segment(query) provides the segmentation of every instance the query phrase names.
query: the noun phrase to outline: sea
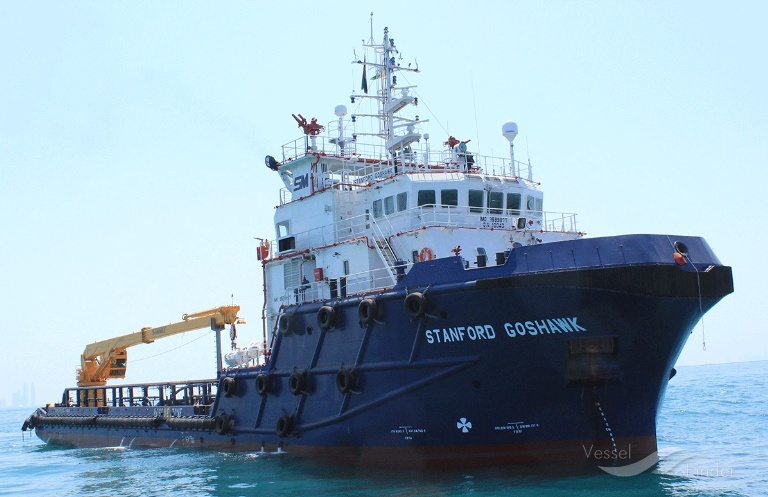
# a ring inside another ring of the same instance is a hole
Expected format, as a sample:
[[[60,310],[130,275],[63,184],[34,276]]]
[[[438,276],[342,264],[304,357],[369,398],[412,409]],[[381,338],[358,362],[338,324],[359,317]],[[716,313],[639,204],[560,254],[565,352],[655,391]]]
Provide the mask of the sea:
[[[669,386],[658,422],[659,463],[648,471],[632,476],[615,476],[596,469],[592,472],[575,472],[565,467],[492,467],[452,471],[428,472],[413,470],[355,470],[296,460],[289,454],[232,454],[190,449],[144,449],[122,448],[78,449],[47,446],[34,436],[19,430],[33,408],[0,410],[0,496],[285,496],[567,496],[571,497],[612,495],[633,496],[768,496],[768,361],[699,366],[679,367]]]

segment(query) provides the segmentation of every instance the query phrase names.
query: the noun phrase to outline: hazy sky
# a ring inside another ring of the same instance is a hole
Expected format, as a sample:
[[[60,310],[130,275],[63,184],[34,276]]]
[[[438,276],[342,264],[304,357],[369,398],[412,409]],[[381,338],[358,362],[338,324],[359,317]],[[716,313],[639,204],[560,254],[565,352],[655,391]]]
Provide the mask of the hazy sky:
[[[506,155],[508,145],[500,130],[505,120],[518,122],[517,159],[531,159],[548,211],[578,212],[580,228],[592,236],[645,232],[704,236],[723,262],[733,266],[736,293],[725,298],[692,333],[679,364],[768,359],[764,304],[766,271],[753,251],[767,245],[765,196],[768,159],[767,3],[761,2],[576,1],[420,2],[389,0],[385,2],[0,2],[0,290],[4,343],[0,351],[0,398],[8,403],[24,382],[36,384],[36,402],[57,401],[64,387],[74,385],[79,356],[86,343],[179,320],[182,314],[229,303],[233,295],[249,325],[239,327],[242,345],[261,336],[262,279],[254,237],[273,237],[272,216],[282,182],[262,164],[265,154],[279,156],[281,145],[301,136],[291,113],[332,121],[334,105],[345,102],[360,83],[359,67],[349,64],[370,34],[369,15],[373,10],[375,38],[388,26],[406,60],[417,59],[422,73],[408,79],[419,86],[420,111],[435,146],[452,134],[483,154]],[[129,350],[129,380],[135,382],[213,377],[215,361],[211,331],[201,330]]]

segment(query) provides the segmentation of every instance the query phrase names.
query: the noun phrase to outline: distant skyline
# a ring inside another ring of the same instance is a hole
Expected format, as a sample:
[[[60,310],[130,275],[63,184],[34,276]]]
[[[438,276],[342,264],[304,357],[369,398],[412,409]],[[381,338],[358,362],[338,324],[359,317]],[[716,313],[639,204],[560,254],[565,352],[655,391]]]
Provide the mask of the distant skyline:
[[[29,384],[23,383],[20,389],[13,392],[10,396],[10,402],[7,402],[6,396],[0,396],[0,408],[38,407],[36,402],[35,387],[34,383]]]
[[[262,275],[254,237],[274,239],[273,212],[283,183],[263,163],[265,155],[279,156],[282,145],[300,136],[292,113],[330,123],[337,103],[349,104],[349,94],[360,86],[360,68],[350,63],[370,35],[370,11],[377,40],[386,25],[407,60],[417,59],[421,73],[407,77],[418,87],[419,110],[434,147],[452,136],[469,141],[471,152],[504,157],[509,150],[500,128],[507,119],[517,122],[516,158],[532,161],[534,179],[542,183],[545,211],[577,212],[579,227],[591,237],[633,233],[662,233],[703,236],[723,263],[733,266],[735,293],[726,297],[695,327],[678,365],[768,360],[763,301],[766,268],[756,262],[755,249],[768,244],[768,220],[758,205],[768,189],[768,70],[766,63],[768,4],[761,2],[568,1],[388,2],[280,3],[169,1],[160,3],[86,2],[0,2],[0,164],[0,300],[8,342],[0,351],[0,374],[36,385],[37,403],[58,401],[64,388],[73,386],[81,352],[87,343],[179,320],[182,314],[230,303],[232,294],[248,324],[237,328],[242,344],[261,339]],[[203,330],[130,349],[127,381],[140,382],[214,377],[213,336]],[[6,381],[0,388],[0,398],[11,400],[21,385]]]

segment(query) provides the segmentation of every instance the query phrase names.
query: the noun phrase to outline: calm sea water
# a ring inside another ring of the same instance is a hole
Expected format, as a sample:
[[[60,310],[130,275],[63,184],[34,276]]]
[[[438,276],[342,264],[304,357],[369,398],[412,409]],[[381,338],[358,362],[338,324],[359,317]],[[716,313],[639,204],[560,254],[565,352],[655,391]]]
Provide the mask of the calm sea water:
[[[768,362],[679,368],[669,387],[658,426],[661,461],[654,472],[623,478],[602,473],[574,475],[563,469],[490,468],[455,472],[430,473],[403,471],[349,471],[316,467],[298,463],[287,455],[228,454],[180,449],[71,449],[46,446],[34,436],[22,435],[19,428],[32,409],[0,411],[0,495],[49,496],[165,496],[169,495],[202,496],[288,495],[297,496],[495,496],[499,495],[594,496],[619,494],[626,496],[768,496]]]

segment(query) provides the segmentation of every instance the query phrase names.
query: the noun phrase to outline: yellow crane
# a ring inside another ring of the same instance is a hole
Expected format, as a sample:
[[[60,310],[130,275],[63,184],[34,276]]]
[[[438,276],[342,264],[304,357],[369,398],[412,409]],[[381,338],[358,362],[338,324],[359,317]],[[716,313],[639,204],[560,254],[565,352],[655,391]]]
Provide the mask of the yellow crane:
[[[154,328],[146,327],[140,331],[93,343],[88,345],[81,356],[81,366],[78,370],[77,377],[77,384],[81,387],[106,385],[108,379],[119,378],[125,378],[127,365],[127,348],[144,343],[151,343],[158,339],[209,326],[214,330],[222,330],[226,324],[243,323],[236,317],[240,309],[238,305],[218,307],[195,313],[186,314],[182,315],[182,321]]]

